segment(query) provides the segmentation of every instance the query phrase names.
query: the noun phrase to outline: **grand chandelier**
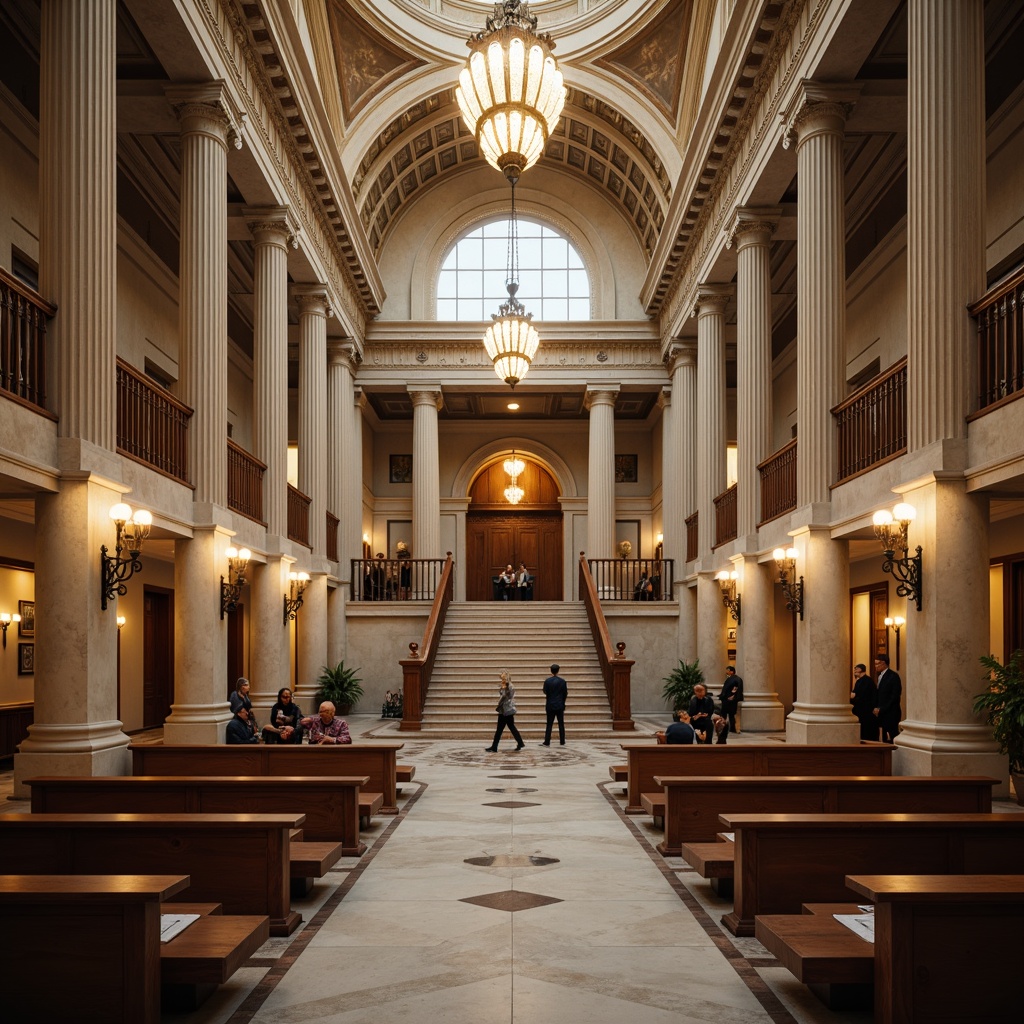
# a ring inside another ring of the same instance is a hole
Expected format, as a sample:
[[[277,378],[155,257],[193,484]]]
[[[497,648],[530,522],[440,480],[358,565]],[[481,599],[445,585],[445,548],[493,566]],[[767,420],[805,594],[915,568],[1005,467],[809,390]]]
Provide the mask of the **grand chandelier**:
[[[566,99],[563,77],[551,52],[555,44],[550,35],[536,33],[537,18],[529,13],[528,4],[519,0],[506,0],[495,4],[493,16],[487,18],[485,30],[472,35],[467,42],[472,52],[460,75],[456,95],[463,119],[488,162],[513,182],[538,160],[549,137],[556,127]]]
[[[526,469],[523,460],[517,458],[513,448],[512,457],[503,461],[503,469],[511,478],[511,482],[504,490],[504,496],[509,503],[515,505],[519,503],[525,495],[524,491],[518,484],[518,476]]]

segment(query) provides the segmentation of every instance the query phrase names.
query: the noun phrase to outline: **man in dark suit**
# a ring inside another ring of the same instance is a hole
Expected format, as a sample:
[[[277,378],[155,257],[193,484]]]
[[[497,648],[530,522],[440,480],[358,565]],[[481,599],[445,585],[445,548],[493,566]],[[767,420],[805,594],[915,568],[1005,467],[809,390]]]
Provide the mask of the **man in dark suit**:
[[[550,745],[553,723],[557,717],[558,724],[560,745],[565,745],[564,713],[567,696],[567,682],[558,675],[559,669],[559,664],[552,664],[550,668],[551,674],[543,683],[543,689],[546,699],[546,729],[544,741],[541,745],[546,746]]]
[[[885,654],[877,654],[874,663],[877,676],[877,692],[874,711],[881,729],[883,742],[893,742],[898,734],[901,709],[902,682],[898,674],[889,668],[889,657]]]
[[[737,726],[736,716],[740,709],[739,705],[743,700],[743,679],[737,675],[734,666],[726,666],[726,678],[723,685],[720,697],[722,708],[722,715],[727,717],[731,732],[737,735],[740,731]]]
[[[701,682],[693,687],[693,693],[688,710],[690,721],[697,735],[698,743],[710,744],[714,742],[715,732],[713,717],[715,709],[714,701],[707,693],[707,689]]]
[[[874,713],[876,693],[876,686],[870,675],[866,671],[866,666],[862,663],[858,663],[854,668],[854,683],[851,693],[851,702],[853,713],[860,723],[860,739],[877,741],[879,734],[879,725]]]

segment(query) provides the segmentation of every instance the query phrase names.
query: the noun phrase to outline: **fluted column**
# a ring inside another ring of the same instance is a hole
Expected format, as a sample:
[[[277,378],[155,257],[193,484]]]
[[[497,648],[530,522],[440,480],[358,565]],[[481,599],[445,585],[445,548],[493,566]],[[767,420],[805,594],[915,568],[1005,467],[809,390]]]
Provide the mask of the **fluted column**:
[[[310,498],[310,514],[309,536],[314,560],[319,563],[326,560],[326,526],[328,467],[325,427],[328,423],[327,404],[327,318],[331,312],[325,285],[293,287],[293,293],[298,300],[300,321],[299,372],[299,400],[298,489]]]
[[[908,3],[908,69],[907,366],[908,474],[915,482],[899,491],[918,511],[910,530],[911,546],[922,545],[923,600],[920,613],[908,602],[903,679],[906,716],[898,743],[900,771],[907,774],[989,774],[1004,780],[996,793],[1007,793],[1007,760],[997,752],[989,727],[969,713],[979,688],[978,657],[989,652],[989,509],[985,495],[968,493],[963,473],[970,374],[963,372],[976,358],[972,349],[973,327],[964,307],[985,291],[985,212],[984,17],[982,0],[940,5],[913,0]]]
[[[614,553],[615,527],[615,479],[614,472],[615,438],[614,408],[619,389],[602,385],[587,387],[585,403],[589,411],[589,441],[587,519],[587,558],[612,558]]]
[[[716,542],[714,498],[726,489],[727,471],[724,315],[726,304],[732,292],[731,286],[703,285],[699,287],[695,311],[698,321],[697,364],[697,430],[699,438],[697,445],[697,506],[699,513],[699,557],[707,558]]]
[[[697,510],[697,379],[696,347],[692,342],[684,342],[679,345],[675,359],[672,377],[672,390],[674,407],[673,430],[677,435],[676,448],[682,461],[679,490],[681,504],[678,516],[678,554],[671,556],[675,558],[675,593],[679,603],[678,653],[681,659],[691,661],[698,657],[698,600],[697,589],[684,584],[687,561],[686,519]]]
[[[438,412],[443,402],[440,385],[409,385],[408,389],[413,403],[413,545],[412,554],[414,558],[441,558],[440,513],[439,457],[438,446]]]
[[[748,554],[741,559],[742,595],[742,631],[738,631],[736,672],[744,679],[744,701],[742,705],[742,731],[747,732],[774,732],[784,730],[785,710],[774,688],[774,648],[776,631],[774,596],[776,573],[774,564],[759,564],[756,555]]]
[[[703,570],[697,574],[696,599],[696,650],[688,660],[698,658],[709,690],[715,693],[714,687],[719,680],[723,679],[726,663],[726,627],[735,625],[723,603],[721,589],[713,571]],[[737,589],[742,592],[743,587],[740,581]]]
[[[287,247],[293,236],[285,208],[247,211],[251,218],[249,225],[254,241],[254,423],[255,455],[266,464],[263,486],[264,508],[268,536],[287,537],[288,375]]]
[[[22,780],[37,774],[120,774],[128,769],[127,740],[116,717],[116,602],[100,610],[99,546],[113,547],[114,530],[107,511],[122,495],[109,481],[120,479],[115,449],[116,229],[115,182],[115,0],[73,4],[44,0],[41,11],[39,160],[40,176],[40,286],[43,295],[59,307],[48,338],[56,380],[52,405],[60,417],[57,427],[60,466],[68,472],[57,493],[36,496],[35,592],[37,623],[35,654],[34,722],[15,759],[15,796],[28,796]]]
[[[772,339],[770,243],[781,210],[774,208],[739,208],[736,213],[731,233],[731,242],[737,248],[737,481],[737,525],[739,538],[748,538],[755,534],[760,517],[760,484],[757,465],[771,454],[772,422]]]

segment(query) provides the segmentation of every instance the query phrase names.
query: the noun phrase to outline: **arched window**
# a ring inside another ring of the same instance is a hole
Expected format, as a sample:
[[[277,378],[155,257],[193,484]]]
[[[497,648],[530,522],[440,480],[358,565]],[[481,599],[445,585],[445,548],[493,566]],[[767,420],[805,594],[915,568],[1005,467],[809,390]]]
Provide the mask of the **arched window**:
[[[573,245],[555,230],[534,221],[519,219],[519,299],[537,321],[589,320],[591,315],[589,278],[582,259]],[[506,277],[508,250],[508,222],[503,220],[481,226],[463,236],[448,253],[438,277],[436,306],[438,320],[471,321],[489,321],[490,317],[507,298]]]

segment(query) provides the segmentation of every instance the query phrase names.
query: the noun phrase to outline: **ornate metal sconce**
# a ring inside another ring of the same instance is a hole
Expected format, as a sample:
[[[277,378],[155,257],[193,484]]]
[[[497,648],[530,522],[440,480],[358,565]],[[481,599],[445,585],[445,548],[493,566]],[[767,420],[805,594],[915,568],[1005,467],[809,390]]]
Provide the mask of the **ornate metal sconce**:
[[[741,624],[741,596],[736,593],[738,572],[723,570],[716,574],[715,578],[719,583],[723,597],[723,603],[729,610],[734,621],[739,625]]]
[[[303,595],[310,578],[308,573],[303,571],[299,572],[289,572],[290,586],[290,595],[284,595],[284,624],[287,625],[288,621],[296,618],[297,611],[303,605]]]
[[[779,580],[786,600],[787,608],[798,613],[802,621],[804,617],[803,606],[803,597],[804,579],[801,575],[798,582],[795,574],[798,551],[794,546],[787,549],[777,548],[773,551],[773,556],[776,562],[779,574]]]
[[[896,642],[895,646],[896,654],[896,671],[899,672],[900,662],[900,636],[902,628],[906,625],[906,620],[901,616],[885,617],[884,624],[895,632]]]
[[[919,613],[921,609],[922,591],[922,548],[918,544],[915,556],[909,556],[908,527],[916,516],[914,507],[906,503],[898,503],[891,513],[887,510],[881,510],[875,513],[873,518],[874,532],[881,544],[885,557],[881,571],[892,575],[898,582],[897,595],[914,601]],[[902,557],[896,557],[896,550],[902,550]]]
[[[140,556],[142,545],[149,535],[153,517],[147,510],[139,509],[134,512],[126,503],[116,503],[110,510],[110,518],[114,520],[117,532],[114,556],[108,555],[106,545],[101,545],[101,608],[105,610],[109,601],[126,594],[126,584],[142,566]],[[126,549],[128,553],[126,557],[121,556]]]
[[[6,650],[7,642],[7,630],[12,623],[19,623],[21,620],[21,615],[16,613],[14,614],[5,612],[0,614],[0,630],[2,630],[2,648]]]
[[[246,574],[252,551],[246,548],[238,549],[232,546],[225,551],[229,561],[229,571],[227,580],[221,575],[221,611],[220,616],[222,620],[227,612],[234,612],[240,598],[242,588],[247,582]]]

